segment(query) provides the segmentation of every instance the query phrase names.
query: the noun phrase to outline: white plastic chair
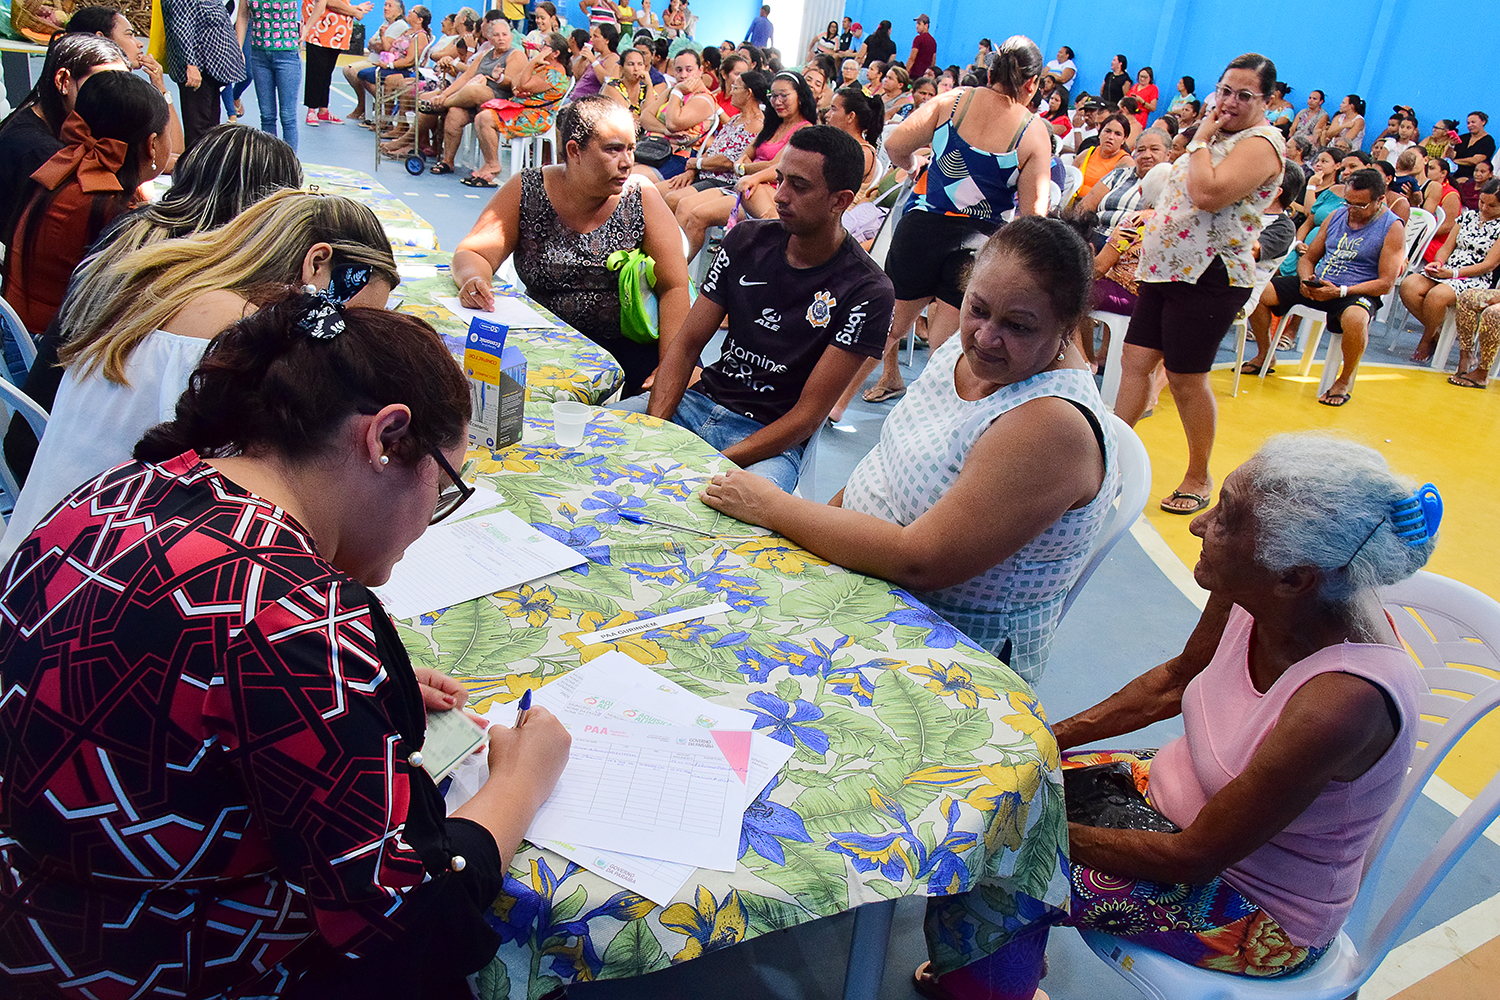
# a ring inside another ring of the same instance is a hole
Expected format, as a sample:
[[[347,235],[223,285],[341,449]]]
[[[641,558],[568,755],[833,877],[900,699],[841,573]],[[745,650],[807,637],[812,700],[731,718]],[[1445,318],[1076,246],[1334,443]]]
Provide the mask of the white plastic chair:
[[[1110,338],[1106,354],[1103,382],[1101,394],[1106,404],[1113,409],[1116,403],[1121,376],[1121,363],[1125,335],[1128,329],[1131,317],[1121,314],[1098,310],[1090,312],[1090,318],[1097,324],[1102,324],[1108,329]]]
[[[49,415],[40,405],[0,375],[0,409],[5,415],[4,425],[8,427],[13,414],[19,413],[30,425],[38,441],[43,436]],[[6,523],[20,491],[19,484],[0,450],[0,487],[8,498],[0,515]]]
[[[0,296],[0,339],[9,338],[15,342],[25,368],[28,374],[37,356],[37,350],[35,342],[19,316],[7,300]]]
[[[1382,599],[1422,671],[1429,690],[1420,700],[1416,752],[1396,801],[1373,836],[1361,886],[1348,920],[1328,951],[1309,971],[1281,979],[1259,980],[1196,968],[1140,945],[1096,931],[1080,931],[1090,948],[1143,993],[1158,1000],[1343,1000],[1365,983],[1435,888],[1500,813],[1500,776],[1495,777],[1448,827],[1384,911],[1375,902],[1397,835],[1429,778],[1460,738],[1500,703],[1500,603],[1462,583],[1424,571],[1382,592]]]
[[[532,165],[532,156],[534,145],[534,136],[522,136],[509,139],[509,171],[506,178],[511,177]]]
[[[1074,194],[1082,185],[1083,178],[1082,171],[1068,163],[1064,167],[1066,181],[1062,188],[1061,201],[1064,206],[1069,204]]]
[[[1251,295],[1236,317],[1231,326],[1232,336],[1236,336],[1236,352],[1231,397],[1237,397],[1243,367],[1245,345],[1250,332],[1248,319],[1250,314],[1256,307],[1264,290],[1277,273],[1286,256],[1286,255],[1257,263],[1256,278]],[[1262,369],[1263,374],[1270,366],[1269,361]],[[1276,336],[1273,332],[1271,345],[1274,347]]]
[[[1120,490],[1114,505],[1106,516],[1105,523],[1082,572],[1065,597],[1058,621],[1064,618],[1079,593],[1116,544],[1123,538],[1143,511],[1151,486],[1151,467],[1148,453],[1137,435],[1123,420],[1111,414],[1108,418],[1116,436],[1118,469],[1120,474]]]
[[[1327,314],[1304,305],[1293,306],[1278,322],[1273,323],[1269,334],[1270,343],[1266,361],[1260,372],[1260,377],[1264,378],[1275,364],[1279,341],[1283,331],[1294,318],[1300,320],[1297,336],[1293,349],[1294,353],[1299,347],[1303,353],[1298,375],[1305,376],[1309,373],[1327,321]],[[1334,348],[1330,347],[1329,358],[1333,357]]]
[[[1375,319],[1383,323],[1391,333],[1386,350],[1393,350],[1405,327],[1404,318],[1407,314],[1399,295],[1399,287],[1406,277],[1420,269],[1424,265],[1423,257],[1437,231],[1441,226],[1445,212],[1439,207],[1435,215],[1419,208],[1412,208],[1406,228],[1406,264],[1393,289],[1390,296],[1382,306]],[[1401,310],[1402,320],[1398,324],[1395,320],[1397,309]]]
[[[545,132],[539,133],[532,137],[531,163],[535,166],[543,165],[545,155],[550,152],[552,163],[562,162],[557,150],[558,145],[555,125],[555,121]]]

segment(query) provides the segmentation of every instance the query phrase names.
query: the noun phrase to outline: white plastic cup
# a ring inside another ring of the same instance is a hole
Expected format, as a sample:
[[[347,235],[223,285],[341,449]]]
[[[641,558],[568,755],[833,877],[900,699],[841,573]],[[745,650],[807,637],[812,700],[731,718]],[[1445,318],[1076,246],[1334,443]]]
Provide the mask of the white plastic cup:
[[[592,411],[591,407],[575,401],[558,401],[551,404],[554,426],[555,438],[558,444],[565,447],[576,447],[582,444],[586,426]]]

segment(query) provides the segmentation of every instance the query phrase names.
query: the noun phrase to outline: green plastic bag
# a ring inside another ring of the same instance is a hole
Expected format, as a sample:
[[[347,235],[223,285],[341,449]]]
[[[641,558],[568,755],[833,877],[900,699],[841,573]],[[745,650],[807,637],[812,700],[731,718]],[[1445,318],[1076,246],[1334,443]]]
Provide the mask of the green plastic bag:
[[[656,342],[659,338],[659,318],[658,303],[654,293],[655,279],[655,261],[641,249],[619,250],[608,256],[606,263],[610,270],[619,272],[620,327],[622,335],[633,341],[644,344]]]

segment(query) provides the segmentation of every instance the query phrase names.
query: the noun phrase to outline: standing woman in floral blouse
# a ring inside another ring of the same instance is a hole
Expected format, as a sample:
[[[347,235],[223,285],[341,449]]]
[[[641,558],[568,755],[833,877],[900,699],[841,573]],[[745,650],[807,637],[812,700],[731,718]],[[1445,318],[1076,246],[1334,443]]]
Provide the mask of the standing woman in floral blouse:
[[[237,29],[239,40],[249,39],[249,67],[260,112],[262,130],[275,135],[278,116],[281,124],[281,137],[295,150],[298,144],[298,89],[301,78],[301,60],[299,54],[302,25],[300,4],[295,0],[242,0],[239,7]]]
[[[1265,106],[1277,78],[1273,62],[1253,52],[1233,59],[1219,81],[1216,107],[1205,115],[1184,155],[1175,162],[1141,246],[1139,298],[1125,341],[1116,414],[1133,426],[1145,412],[1153,370],[1163,361],[1188,441],[1189,464],[1181,483],[1160,505],[1168,513],[1192,514],[1208,508],[1213,485],[1208,466],[1215,434],[1216,410],[1208,375],[1219,346],[1236,314],[1248,299],[1255,281],[1252,245],[1261,228],[1260,219],[1279,190],[1285,144],[1280,132],[1265,121]]]

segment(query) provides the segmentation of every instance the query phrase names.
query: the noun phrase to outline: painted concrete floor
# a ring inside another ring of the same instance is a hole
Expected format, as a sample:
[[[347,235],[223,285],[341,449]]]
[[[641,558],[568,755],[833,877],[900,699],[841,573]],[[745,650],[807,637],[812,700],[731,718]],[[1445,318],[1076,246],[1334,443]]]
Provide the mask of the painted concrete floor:
[[[1440,484],[1447,502],[1446,545],[1440,545],[1430,568],[1500,596],[1500,571],[1491,530],[1497,512],[1500,394],[1451,389],[1435,374],[1400,363],[1416,342],[1414,328],[1388,353],[1385,334],[1375,336],[1352,404],[1339,410],[1315,405],[1316,383],[1297,378],[1294,361],[1266,380],[1246,377],[1238,397],[1230,398],[1228,371],[1213,376],[1221,416],[1214,469],[1219,478],[1250,454],[1272,430],[1336,428],[1383,451],[1401,472]],[[1187,519],[1159,512],[1151,501],[1144,517],[1090,582],[1059,629],[1048,673],[1037,690],[1051,718],[1058,719],[1089,706],[1178,650],[1197,619],[1198,592],[1184,566],[1196,559],[1196,540],[1187,533]],[[1447,879],[1361,995],[1366,1000],[1435,1000],[1500,994],[1500,837],[1492,830]],[[841,996],[850,920],[846,915],[752,942],[643,980],[595,985],[573,991],[580,998],[701,997],[733,991],[739,997],[816,998]],[[410,176],[399,162],[385,161],[373,176],[436,228],[440,246],[450,250],[467,231],[487,200],[446,176]],[[1077,935],[1063,929],[1052,934],[1046,990],[1055,998],[1130,999],[1140,995],[1085,949]],[[857,400],[843,421],[823,434],[815,495],[824,499],[840,487],[859,458],[873,445],[890,404],[870,405]],[[373,135],[348,124],[300,129],[302,161],[373,171]],[[1186,451],[1169,393],[1152,417],[1137,427],[1154,463],[1153,498],[1176,486]],[[1500,721],[1473,734],[1457,761],[1442,772],[1452,789],[1440,799],[1458,809],[1496,771]],[[923,957],[920,902],[899,908],[881,997],[911,997],[910,972]],[[1450,815],[1436,800],[1424,798],[1402,844],[1429,845]],[[1131,738],[1132,745],[1158,744],[1180,733],[1180,723],[1166,722]],[[341,80],[335,85],[334,114],[344,115],[353,103]],[[258,121],[252,88],[244,96],[247,123]],[[907,381],[919,373],[927,352],[918,350]],[[1416,861],[1397,862],[1403,876]]]
[[[1500,479],[1493,457],[1500,449],[1500,395],[1449,388],[1438,375],[1405,362],[1418,333],[1412,324],[1389,352],[1387,332],[1374,335],[1352,405],[1337,410],[1315,404],[1317,364],[1309,380],[1297,377],[1295,359],[1284,359],[1266,380],[1244,377],[1238,397],[1229,397],[1230,371],[1213,375],[1221,416],[1214,468],[1220,479],[1275,430],[1336,429],[1380,449],[1402,473],[1439,483],[1447,502],[1449,546],[1441,544],[1430,568],[1500,596],[1500,568],[1489,533]],[[1059,719],[1087,707],[1177,651],[1196,621],[1201,596],[1187,571],[1198,551],[1185,518],[1161,513],[1152,499],[1144,517],[1090,582],[1059,629],[1049,670],[1037,690],[1051,718]],[[1500,966],[1500,838],[1483,839],[1421,911],[1399,946],[1360,995],[1366,1000],[1496,995],[1495,978]],[[573,991],[581,998],[696,997],[721,994],[730,982],[740,997],[816,998],[841,996],[850,920],[835,918],[755,942],[634,983],[601,984]],[[472,225],[487,199],[457,184],[457,176],[409,175],[400,163],[385,161],[373,176],[435,227],[441,247],[451,249]],[[1051,934],[1046,988],[1052,997],[1131,1000],[1140,995],[1088,951],[1076,934],[1062,929]],[[842,421],[822,433],[815,498],[831,497],[875,440],[890,405],[856,400]],[[1185,460],[1185,444],[1168,392],[1153,416],[1137,426],[1153,462],[1153,499],[1171,491]],[[373,170],[373,135],[348,124],[300,130],[300,154],[305,162]],[[911,997],[910,972],[924,957],[919,903],[898,909],[881,996]],[[1453,786],[1472,796],[1496,769],[1499,721],[1467,740],[1459,764],[1442,772]],[[1452,814],[1425,798],[1401,843],[1432,844]],[[1157,745],[1181,733],[1175,719],[1130,738],[1135,745]],[[905,371],[908,382],[919,374],[928,354],[920,348]],[[339,115],[353,106],[347,90],[335,101]],[[1218,360],[1233,362],[1233,344],[1227,340]],[[252,92],[246,92],[247,120],[256,121]],[[1416,863],[1397,863],[1402,877]]]

